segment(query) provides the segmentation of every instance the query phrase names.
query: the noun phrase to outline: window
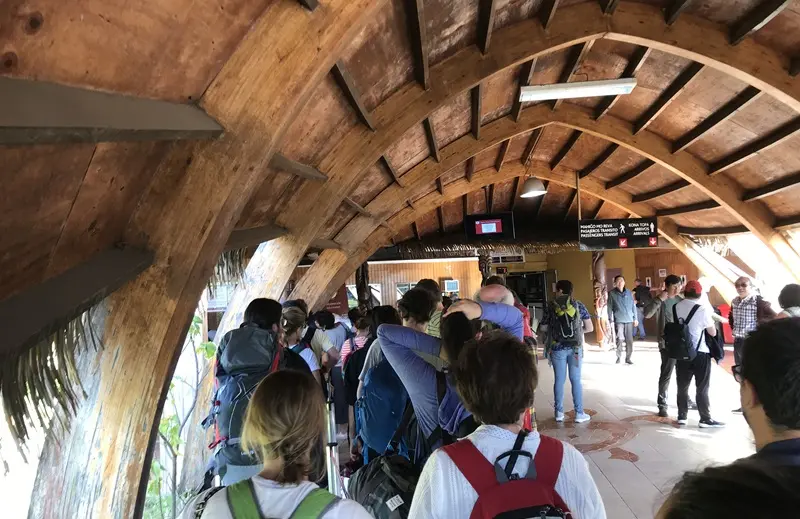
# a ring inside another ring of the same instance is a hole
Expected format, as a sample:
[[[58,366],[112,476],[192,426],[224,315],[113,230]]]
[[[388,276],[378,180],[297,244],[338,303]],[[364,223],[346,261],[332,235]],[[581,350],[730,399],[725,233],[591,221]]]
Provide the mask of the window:
[[[373,306],[378,306],[382,305],[382,294],[381,285],[378,283],[370,283],[370,288]],[[356,285],[346,285],[346,290],[348,301],[348,308],[354,308],[358,306],[358,302],[357,289]]]
[[[444,292],[449,295],[459,295],[459,280],[444,280]]]
[[[396,283],[396,299],[400,299],[407,291],[416,286],[416,283],[411,283],[406,282],[402,283]]]

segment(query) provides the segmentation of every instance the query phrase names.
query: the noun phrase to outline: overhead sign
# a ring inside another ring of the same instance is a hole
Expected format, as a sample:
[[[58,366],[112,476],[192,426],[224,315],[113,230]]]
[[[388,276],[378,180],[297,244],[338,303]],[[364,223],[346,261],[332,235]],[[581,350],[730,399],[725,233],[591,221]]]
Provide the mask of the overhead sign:
[[[579,237],[580,249],[584,251],[612,249],[626,249],[658,247],[658,230],[656,218],[637,218],[635,219],[591,220],[581,220],[579,226]]]

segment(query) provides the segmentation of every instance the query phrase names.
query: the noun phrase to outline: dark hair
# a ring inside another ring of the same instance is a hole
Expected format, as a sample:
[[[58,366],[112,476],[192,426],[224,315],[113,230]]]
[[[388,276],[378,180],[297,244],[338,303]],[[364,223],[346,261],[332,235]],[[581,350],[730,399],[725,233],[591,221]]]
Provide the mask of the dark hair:
[[[452,305],[453,301],[451,297],[447,296],[443,296],[442,299],[443,311],[445,311]]]
[[[506,286],[506,284],[504,280],[501,276],[495,275],[487,278],[486,278],[482,284],[483,286],[496,285]]]
[[[773,426],[780,429],[800,430],[800,317],[774,320],[761,325],[746,338],[742,353],[742,378],[752,385],[760,403]]]
[[[687,472],[675,486],[663,506],[664,519],[729,519],[735,517],[746,517],[756,519],[794,516],[800,508],[800,466],[781,466],[752,459],[745,459],[726,466],[710,467],[698,472]]]
[[[556,291],[560,290],[564,294],[571,296],[573,292],[573,283],[568,280],[559,280],[556,284]]]
[[[279,325],[282,318],[282,307],[280,303],[274,300],[265,298],[259,298],[251,301],[244,312],[244,324],[252,324],[263,329],[271,329],[273,325]]]
[[[407,291],[397,303],[398,309],[400,314],[403,319],[413,319],[419,323],[424,323],[429,321],[436,307],[436,301],[428,290],[416,287]]]
[[[438,304],[442,299],[441,289],[438,283],[432,279],[426,279],[422,279],[416,284],[415,288],[423,289],[429,292],[434,297],[434,302]]]
[[[677,285],[681,283],[681,279],[678,275],[670,274],[665,278],[664,282],[666,287]]]
[[[616,276],[615,276],[613,281],[615,284],[618,279],[623,279],[624,281],[624,276],[622,275],[618,275]]]
[[[348,318],[354,327],[355,327],[358,320],[364,317],[364,313],[357,307],[355,308],[351,308],[347,313]]]
[[[402,325],[402,321],[398,312],[394,307],[387,305],[381,305],[383,306],[378,306],[372,309],[370,317],[370,333],[372,337],[377,337],[377,328],[382,324],[387,324]]]
[[[787,308],[800,306],[800,285],[796,284],[787,284],[781,291],[778,297],[778,302],[781,308]]]
[[[481,339],[468,341],[451,367],[457,390],[466,409],[470,411],[480,423],[490,425],[517,423],[521,414],[532,405],[538,380],[537,368],[530,348],[514,337],[502,331],[494,331],[485,334]]]
[[[308,306],[304,299],[296,299],[294,300],[289,300],[285,301],[282,305],[283,308],[290,308],[294,307],[299,308],[308,316]]]
[[[330,311],[326,310],[319,310],[314,316],[315,320],[318,324],[321,327],[325,330],[329,330],[334,328],[336,324],[334,315]]]
[[[444,350],[451,364],[456,362],[466,342],[475,338],[481,327],[481,320],[469,320],[463,312],[455,312],[446,316],[442,319],[440,328],[441,338],[441,346]]]
[[[361,330],[370,329],[371,327],[371,322],[369,318],[365,317],[359,317],[353,324],[356,330]]]

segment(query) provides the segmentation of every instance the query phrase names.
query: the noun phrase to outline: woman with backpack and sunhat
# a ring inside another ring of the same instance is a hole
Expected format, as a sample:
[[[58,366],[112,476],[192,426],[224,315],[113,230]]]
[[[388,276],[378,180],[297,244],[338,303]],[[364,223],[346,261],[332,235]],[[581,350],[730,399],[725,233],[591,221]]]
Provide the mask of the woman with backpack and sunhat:
[[[589,421],[591,417],[583,411],[581,372],[583,354],[584,334],[594,331],[590,314],[583,303],[572,298],[573,286],[572,281],[560,280],[556,284],[556,296],[548,308],[548,312],[541,326],[546,335],[545,344],[545,356],[554,370],[554,409],[556,422],[564,422],[563,402],[565,381],[568,373],[571,385],[575,415],[574,422],[579,423]]]

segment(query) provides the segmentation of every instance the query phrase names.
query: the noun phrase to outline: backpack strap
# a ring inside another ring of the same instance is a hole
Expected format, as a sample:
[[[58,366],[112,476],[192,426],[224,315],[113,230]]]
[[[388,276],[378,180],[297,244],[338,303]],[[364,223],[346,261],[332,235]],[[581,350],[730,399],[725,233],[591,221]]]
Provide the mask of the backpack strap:
[[[389,449],[391,448],[397,451],[400,442],[409,424],[414,413],[413,406],[410,399],[408,398],[402,419],[388,445],[385,454],[388,453]]]
[[[201,519],[206,508],[210,500],[214,495],[225,487],[214,487],[207,491],[205,495],[196,505],[194,515],[194,519]]]
[[[289,519],[319,519],[333,507],[340,499],[324,489],[319,488],[314,490],[305,497],[291,515]]]
[[[540,434],[540,443],[533,461],[537,473],[536,480],[553,489],[553,494],[556,502],[554,504],[564,511],[570,510],[561,496],[555,490],[555,486],[559,476],[563,460],[564,446],[561,441],[551,437]]]
[[[448,455],[479,496],[498,484],[494,468],[492,464],[486,459],[470,440],[464,440],[443,447],[443,451]]]
[[[688,324],[694,316],[698,310],[699,310],[700,306],[699,304],[695,304],[693,308],[691,310],[687,317],[684,321],[684,324]],[[674,309],[677,305],[676,305],[672,308]]]
[[[257,503],[253,484],[251,479],[247,479],[236,483],[227,487],[227,502],[233,519],[265,519],[260,510]]]

